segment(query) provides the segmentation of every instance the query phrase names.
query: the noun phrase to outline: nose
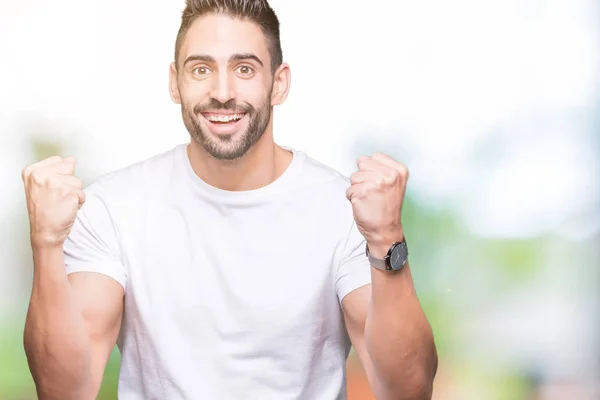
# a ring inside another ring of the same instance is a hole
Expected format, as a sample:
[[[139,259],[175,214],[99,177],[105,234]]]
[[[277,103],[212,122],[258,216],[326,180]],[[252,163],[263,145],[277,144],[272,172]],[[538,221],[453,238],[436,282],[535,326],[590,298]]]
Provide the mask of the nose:
[[[222,103],[225,103],[230,100],[235,98],[234,84],[231,76],[226,72],[220,72],[214,81],[212,89],[210,94],[212,98],[217,100]]]

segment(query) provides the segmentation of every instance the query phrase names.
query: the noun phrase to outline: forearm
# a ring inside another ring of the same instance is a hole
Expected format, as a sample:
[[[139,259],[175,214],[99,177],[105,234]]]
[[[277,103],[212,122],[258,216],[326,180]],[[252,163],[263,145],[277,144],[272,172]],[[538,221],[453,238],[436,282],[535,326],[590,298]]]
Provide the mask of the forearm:
[[[376,391],[381,398],[418,400],[431,398],[433,378],[437,367],[437,356],[430,326],[422,310],[415,292],[408,262],[401,271],[391,273],[372,269],[372,296],[365,324],[365,344],[377,378],[377,386]]]
[[[26,320],[24,336],[24,344],[31,372],[35,382],[39,399],[85,399],[90,397],[91,373],[91,353],[89,339],[86,333],[85,323],[81,314],[72,300],[70,287],[64,268],[64,259],[62,248],[44,249],[33,248],[34,274],[32,293]]]

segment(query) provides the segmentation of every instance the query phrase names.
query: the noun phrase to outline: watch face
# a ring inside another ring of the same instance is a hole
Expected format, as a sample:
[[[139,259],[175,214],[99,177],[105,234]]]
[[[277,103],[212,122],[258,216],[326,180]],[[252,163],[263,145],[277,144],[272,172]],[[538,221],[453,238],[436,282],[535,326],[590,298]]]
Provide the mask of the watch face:
[[[404,243],[400,243],[394,247],[390,255],[389,261],[390,265],[393,270],[397,270],[401,269],[404,265],[408,256],[407,248]]]

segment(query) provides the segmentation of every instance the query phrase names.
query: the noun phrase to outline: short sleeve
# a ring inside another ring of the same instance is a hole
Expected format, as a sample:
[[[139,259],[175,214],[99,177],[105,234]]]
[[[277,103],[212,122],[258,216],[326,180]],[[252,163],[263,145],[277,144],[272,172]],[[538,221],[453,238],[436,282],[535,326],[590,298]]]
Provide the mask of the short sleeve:
[[[354,290],[371,283],[371,268],[365,252],[366,248],[366,241],[358,229],[355,222],[353,221],[349,232],[344,243],[342,257],[335,277],[336,289],[340,304],[345,296]]]
[[[106,196],[102,187],[99,183],[94,183],[85,189],[86,201],[78,212],[73,226],[64,244],[65,267],[67,275],[76,272],[94,272],[108,276],[120,283],[125,290],[127,281],[127,273],[121,259],[118,238],[113,216],[108,206]]]

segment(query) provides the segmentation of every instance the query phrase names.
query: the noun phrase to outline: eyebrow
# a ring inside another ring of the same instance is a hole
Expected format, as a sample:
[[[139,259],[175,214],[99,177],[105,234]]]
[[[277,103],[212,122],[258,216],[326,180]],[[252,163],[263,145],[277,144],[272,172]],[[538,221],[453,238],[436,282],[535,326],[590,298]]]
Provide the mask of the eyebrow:
[[[255,54],[249,53],[237,53],[232,55],[229,59],[229,63],[236,61],[253,60],[257,62],[261,67],[264,66],[263,62]],[[187,57],[183,65],[185,66],[188,62],[195,61],[202,61],[210,63],[215,63],[216,61],[214,58],[208,55],[192,55]]]

